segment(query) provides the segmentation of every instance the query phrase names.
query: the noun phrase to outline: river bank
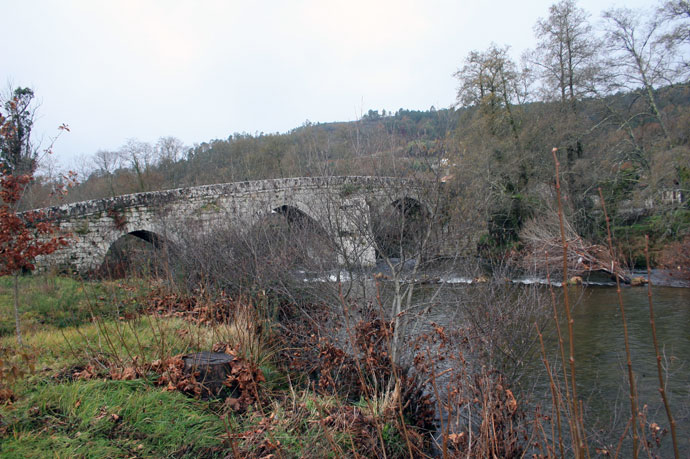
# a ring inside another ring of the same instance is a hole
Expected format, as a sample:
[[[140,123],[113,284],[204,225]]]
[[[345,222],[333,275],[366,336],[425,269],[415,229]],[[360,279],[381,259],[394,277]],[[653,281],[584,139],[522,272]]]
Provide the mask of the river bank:
[[[34,276],[20,279],[21,303],[21,327],[25,346],[18,346],[14,336],[11,285],[7,279],[0,279],[0,455],[4,457],[304,457],[319,458],[331,455],[358,457],[421,457],[428,446],[420,429],[407,421],[408,409],[398,412],[400,398],[383,399],[370,381],[359,380],[357,369],[364,362],[349,358],[336,344],[303,334],[303,320],[292,320],[293,309],[283,311],[280,326],[268,313],[290,305],[259,296],[233,299],[223,295],[212,298],[200,292],[186,296],[150,278],[86,282],[69,278]],[[186,372],[182,356],[211,350],[231,356],[232,364],[221,393],[208,399],[203,396],[204,377],[197,372]],[[381,353],[379,378],[393,374]],[[361,337],[367,330],[361,329],[352,332]]]
[[[482,435],[499,434],[506,441],[501,454],[540,450],[520,440],[526,434],[535,435],[534,422],[551,423],[540,415],[549,411],[550,399],[547,374],[537,348],[523,340],[534,334],[534,325],[525,306],[549,291],[533,279],[506,281],[451,276],[442,283],[421,283],[413,301],[424,309],[402,345],[409,350],[411,370],[390,363],[391,324],[379,316],[380,305],[344,302],[337,311],[322,304],[298,305],[262,295],[235,299],[205,294],[184,295],[153,278],[86,282],[67,278],[38,276],[21,279],[22,304],[21,321],[27,348],[17,348],[13,334],[10,283],[0,280],[0,349],[2,353],[0,428],[2,454],[33,457],[49,454],[76,456],[93,454],[134,457],[173,455],[181,457],[263,457],[273,454],[285,457],[369,456],[373,450],[391,457],[443,455],[443,448],[482,457]],[[618,439],[625,426],[625,384],[620,319],[614,287],[588,278],[588,286],[572,286],[575,351],[580,396],[587,409],[586,426],[593,431],[615,432]],[[669,378],[667,383],[679,429],[688,430],[688,338],[690,289],[655,286],[653,290],[659,334]],[[641,407],[645,406],[645,426],[665,426],[654,378],[654,359],[649,334],[646,288],[623,288]],[[211,350],[229,353],[241,363],[235,370],[244,378],[245,392],[225,391],[220,399],[200,399],[198,381],[179,371],[180,355]],[[552,327],[544,329],[547,359],[557,366],[558,355]],[[592,437],[592,447],[615,449],[609,434]],[[512,347],[507,365],[481,368]],[[483,430],[482,416],[493,418],[499,431],[492,434]],[[540,439],[545,456],[558,441],[548,435]],[[381,305],[387,304],[388,284],[379,277]],[[445,422],[471,413],[471,424]],[[652,283],[670,277],[666,272],[653,272]],[[655,451],[669,451],[668,436]],[[496,354],[484,361],[489,344]],[[483,327],[486,335],[477,341],[476,331]],[[562,290],[555,290],[559,305]]]

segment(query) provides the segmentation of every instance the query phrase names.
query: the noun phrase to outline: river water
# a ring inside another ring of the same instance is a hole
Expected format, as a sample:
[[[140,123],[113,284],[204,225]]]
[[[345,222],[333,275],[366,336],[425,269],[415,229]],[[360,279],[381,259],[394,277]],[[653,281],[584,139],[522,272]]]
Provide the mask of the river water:
[[[624,337],[619,301],[615,282],[596,280],[585,286],[569,287],[569,295],[573,309],[576,375],[579,395],[586,408],[586,425],[598,437],[591,442],[595,445],[615,446],[630,416],[629,390]],[[670,405],[677,424],[677,435],[683,454],[690,455],[690,288],[677,286],[687,284],[655,272],[652,279],[676,286],[653,286],[652,292],[656,329]],[[655,422],[664,429],[670,427],[659,391],[658,372],[650,322],[648,288],[623,286],[620,290],[627,323],[632,364],[637,386],[639,410],[645,413],[648,425]],[[532,404],[540,403],[547,407],[551,405],[549,386],[541,358],[533,354],[533,362],[526,367],[533,369]],[[651,449],[663,457],[673,456],[670,431],[658,446]],[[558,361],[557,340],[547,340],[547,352],[552,362]],[[623,457],[630,452],[630,441],[623,444]],[[562,307],[562,290],[558,289],[557,304]],[[561,324],[562,333],[567,334],[567,324],[564,319]],[[568,351],[566,335],[566,356]]]
[[[576,374],[579,398],[583,400],[586,412],[586,426],[593,434],[592,445],[615,447],[630,417],[629,390],[623,329],[616,284],[599,278],[584,286],[569,287],[569,295],[573,309]],[[690,290],[684,282],[655,271],[651,280],[677,286],[653,286],[652,294],[657,334],[670,406],[677,423],[677,434],[683,458],[690,456]],[[639,410],[645,413],[648,425],[654,422],[666,429],[669,425],[660,394],[656,358],[651,330],[648,291],[647,287],[622,286],[621,295],[626,317],[632,362],[637,388]],[[525,367],[528,377],[519,383],[525,392],[524,396],[533,398],[526,404],[532,408],[540,403],[547,411],[551,405],[551,395],[542,360],[538,353],[533,353]],[[672,457],[672,440],[669,432],[659,446],[653,446],[652,451],[662,457]],[[559,358],[557,341],[552,333],[546,343],[549,360],[557,367]],[[435,318],[460,317],[449,305],[447,310],[436,311]],[[519,279],[514,282],[525,285],[544,284],[544,279]],[[626,439],[621,450],[623,458],[630,453],[631,443]],[[566,321],[562,319],[561,328],[565,334],[566,356],[568,352]],[[557,305],[562,308],[562,289],[556,289]],[[454,288],[473,289],[471,284]],[[545,291],[549,287],[537,287]]]
[[[585,406],[587,427],[597,438],[589,444],[614,448],[630,417],[627,370],[621,313],[615,283],[605,278],[587,280],[583,286],[570,286],[568,290],[573,309],[576,373],[579,396]],[[670,405],[677,424],[677,431],[682,453],[688,455],[690,451],[690,341],[690,283],[656,270],[652,275],[653,284],[665,284],[651,288],[657,333]],[[621,291],[627,322],[633,369],[637,385],[639,410],[644,412],[648,423],[656,423],[663,428],[668,428],[668,422],[659,391],[655,352],[652,338],[647,287],[622,286]],[[442,284],[449,295],[436,296],[427,321],[451,327],[463,322],[463,313],[458,310],[458,301],[452,299],[480,287],[471,277],[445,276],[432,282]],[[533,408],[539,404],[547,411],[551,406],[551,397],[546,374],[539,352],[533,352],[523,371],[529,375],[519,383],[527,407]],[[512,280],[515,289],[537,289],[547,296],[548,290],[545,279],[524,278]],[[558,347],[552,327],[546,344],[548,356],[553,365],[558,366]],[[654,447],[653,452],[664,457],[673,456],[670,432],[663,440],[660,448]],[[420,287],[417,296],[420,301],[437,287]],[[556,288],[557,306],[562,309],[563,288]],[[622,458],[630,452],[630,443],[627,439],[622,446]],[[567,325],[563,319],[561,326],[566,339],[567,354]],[[333,281],[333,276],[322,280]]]
[[[620,433],[630,415],[624,337],[618,298],[615,287],[570,287],[570,292],[581,297],[573,310],[576,372],[581,397],[586,401],[591,421],[603,429],[614,429]],[[665,369],[666,387],[673,413],[677,420],[678,435],[683,451],[690,452],[690,424],[688,420],[690,403],[690,289],[675,287],[652,287],[652,293],[658,341]],[[621,293],[627,322],[633,370],[635,374],[640,408],[647,409],[647,420],[668,428],[668,423],[658,389],[659,385],[656,360],[650,324],[649,304],[646,287],[623,287]],[[670,434],[662,443],[664,452],[670,452],[671,441]]]

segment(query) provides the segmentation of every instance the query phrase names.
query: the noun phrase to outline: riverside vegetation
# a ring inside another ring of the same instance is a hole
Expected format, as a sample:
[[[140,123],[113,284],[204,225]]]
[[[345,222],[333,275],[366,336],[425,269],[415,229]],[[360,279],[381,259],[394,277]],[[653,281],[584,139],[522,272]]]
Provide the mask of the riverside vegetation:
[[[522,288],[505,282],[506,272],[495,266],[493,279],[480,280],[457,305],[471,313],[462,324],[438,325],[428,314],[432,304],[413,297],[411,306],[392,316],[388,304],[398,296],[397,289],[416,285],[408,280],[381,275],[369,302],[344,292],[350,282],[310,283],[277,273],[292,273],[308,261],[289,256],[295,241],[306,241],[299,227],[283,239],[262,234],[249,241],[237,240],[238,232],[214,233],[208,245],[198,240],[187,248],[215,264],[212,271],[203,271],[191,257],[159,253],[161,263],[140,263],[152,255],[134,261],[136,278],[88,280],[46,275],[19,278],[24,307],[21,319],[25,345],[16,344],[11,325],[2,330],[0,433],[2,454],[11,457],[71,456],[92,457],[514,457],[657,456],[663,446],[679,451],[675,418],[664,392],[664,373],[658,340],[654,337],[661,392],[669,419],[650,419],[632,383],[630,420],[622,431],[605,434],[590,425],[576,380],[575,343],[567,283],[560,301],[553,289]],[[204,374],[185,371],[183,355],[211,350],[234,357],[221,391],[207,398]],[[526,370],[524,353],[530,348],[543,356],[542,375],[547,378],[551,401],[533,404],[530,386],[519,383]],[[11,283],[0,283],[1,323],[11,323]],[[555,356],[546,350],[543,336],[546,331],[558,344]],[[410,331],[396,340],[395,327]],[[623,305],[621,301],[622,329],[627,335]],[[567,255],[561,275],[568,279]],[[246,272],[252,260],[257,273]],[[626,339],[627,362],[633,370]],[[654,329],[651,289],[650,312]],[[556,206],[562,222],[562,206]]]
[[[442,326],[429,319],[423,331],[403,341],[412,351],[411,360],[392,361],[392,320],[383,310],[386,286],[383,280],[376,301],[362,305],[340,296],[340,303],[299,301],[277,294],[277,290],[244,295],[233,289],[213,291],[211,283],[190,292],[166,276],[139,273],[137,277],[88,281],[47,274],[19,278],[23,307],[21,321],[25,345],[17,345],[12,324],[12,281],[0,281],[0,351],[0,419],[1,455],[8,457],[299,457],[518,457],[535,454],[539,457],[600,456],[623,457],[630,455],[634,422],[639,455],[653,457],[672,450],[670,434],[676,419],[650,418],[646,409],[636,412],[620,431],[605,433],[591,426],[583,411],[588,405],[574,392],[594,389],[575,384],[575,371],[568,365],[569,344],[577,345],[570,326],[559,328],[566,310],[552,289],[552,304],[535,287],[536,298],[519,300],[526,291],[497,279],[471,287],[472,308],[481,305],[480,314],[462,325]],[[531,403],[533,387],[519,383],[520,367],[501,348],[538,337],[536,352],[543,355],[542,375],[548,378],[551,402]],[[183,355],[211,349],[235,357],[224,388],[216,397],[204,397],[204,375],[184,371]],[[543,339],[555,339],[560,343],[556,355],[546,349]],[[665,387],[663,363],[656,339],[661,389]],[[524,320],[523,335],[514,334]]]
[[[286,134],[239,134],[188,148],[169,136],[154,146],[131,139],[118,152],[98,151],[66,198],[52,191],[67,183],[56,174],[38,175],[24,191],[19,208],[29,209],[67,201],[200,184],[299,175],[385,175],[406,177],[434,188],[428,209],[405,200],[371,215],[372,241],[384,270],[374,273],[357,271],[355,262],[333,272],[334,247],[308,224],[295,225],[277,213],[249,230],[237,222],[205,234],[190,225],[174,252],[125,242],[91,279],[78,279],[51,273],[0,280],[0,455],[11,457],[353,457],[680,457],[688,435],[677,430],[687,416],[687,406],[667,394],[664,339],[656,333],[652,290],[649,284],[649,309],[659,393],[656,402],[640,397],[623,301],[619,301],[620,327],[610,333],[623,336],[625,410],[615,410],[619,428],[605,431],[589,417],[586,388],[578,378],[573,313],[576,303],[568,276],[593,254],[615,273],[627,266],[666,266],[688,276],[690,212],[686,199],[690,177],[687,1],[659,3],[650,21],[628,8],[605,12],[605,28],[597,32],[574,1],[560,0],[535,27],[539,47],[526,52],[523,66],[511,60],[507,47],[494,46],[468,55],[455,75],[459,83],[457,105],[449,110],[369,112],[355,123],[306,124]],[[33,175],[40,159],[30,140],[33,91],[19,88],[3,107],[8,117],[0,138],[3,163]],[[212,350],[233,357],[222,389],[209,397],[203,372],[186,371],[183,355]],[[445,284],[433,282],[459,270],[475,284],[449,294]],[[525,272],[545,276],[549,286],[516,286],[505,279]],[[448,325],[432,319],[442,300],[462,312]],[[456,254],[439,261],[435,245],[451,242]],[[337,282],[322,282],[304,273],[332,274]],[[464,238],[477,224],[484,229],[478,241]],[[16,310],[20,344],[13,338],[12,313]],[[537,370],[528,363],[535,355],[543,360]],[[437,227],[454,229],[434,238]],[[650,415],[648,404],[664,407]],[[531,375],[540,377],[543,395]],[[554,291],[557,276],[564,289]]]
[[[318,457],[335,456],[420,457],[430,451],[428,436],[434,420],[432,398],[406,379],[386,356],[388,325],[379,319],[361,321],[352,328],[354,354],[321,336],[315,336],[311,327],[289,317],[296,312],[265,297],[254,303],[248,299],[234,300],[225,296],[211,299],[202,294],[191,297],[174,293],[147,280],[85,282],[61,277],[42,276],[20,280],[30,308],[22,315],[26,346],[18,347],[6,329],[2,342],[2,403],[1,416],[2,454],[9,457],[41,457],[46,454],[75,457],[189,456],[222,457]],[[209,400],[199,400],[202,381],[181,372],[179,354],[211,348],[234,355],[232,374],[228,376],[228,386],[236,386],[234,392]],[[501,399],[507,396],[503,423],[516,415],[515,399],[487,375],[484,384]],[[384,399],[382,390],[391,379],[397,379],[395,396]],[[3,283],[3,320],[9,312],[9,283]],[[272,322],[265,314],[273,307],[283,316],[280,324]],[[325,313],[314,307],[313,315]]]

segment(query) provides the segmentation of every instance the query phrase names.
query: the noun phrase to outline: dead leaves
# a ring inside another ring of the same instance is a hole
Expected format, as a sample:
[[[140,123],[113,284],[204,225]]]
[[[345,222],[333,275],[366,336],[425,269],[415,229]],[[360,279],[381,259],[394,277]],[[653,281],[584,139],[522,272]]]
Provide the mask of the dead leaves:
[[[84,380],[89,380],[100,377],[97,369],[93,365],[89,364],[82,369],[74,371],[72,374],[73,379]]]
[[[151,292],[145,299],[143,303],[146,304],[145,312],[157,314],[166,317],[178,317],[200,324],[225,323],[232,319],[234,314],[242,300],[232,300],[231,298],[223,296],[219,299],[215,301],[207,300],[201,297],[181,295],[177,293],[169,293],[159,288]]]
[[[505,391],[506,402],[506,406],[511,415],[513,415],[517,412],[517,408],[518,408],[517,402],[511,390],[507,389]]]
[[[128,366],[122,370],[115,368],[110,368],[110,378],[113,380],[133,380],[139,377],[143,376],[142,371],[132,366]]]
[[[250,405],[259,401],[259,395],[260,383],[265,382],[265,377],[258,367],[245,359],[235,356],[234,360],[230,362],[231,370],[226,380],[223,384],[232,389],[234,393],[239,393],[239,397],[229,397],[226,401],[226,405],[234,411],[244,411]]]
[[[200,396],[202,392],[202,386],[196,379],[196,373],[185,373],[184,369],[185,365],[181,355],[176,355],[163,361],[157,360],[151,363],[151,369],[155,372],[160,374],[156,384],[160,386],[165,386],[165,390],[172,391],[178,390],[185,393],[191,394],[195,396]]]
[[[13,403],[16,399],[14,392],[7,385],[18,381],[27,375],[35,373],[35,356],[33,353],[23,350],[16,351],[8,348],[2,348],[0,351],[0,404]]]
[[[0,404],[13,403],[16,399],[16,397],[14,393],[11,389],[7,388],[0,388]]]

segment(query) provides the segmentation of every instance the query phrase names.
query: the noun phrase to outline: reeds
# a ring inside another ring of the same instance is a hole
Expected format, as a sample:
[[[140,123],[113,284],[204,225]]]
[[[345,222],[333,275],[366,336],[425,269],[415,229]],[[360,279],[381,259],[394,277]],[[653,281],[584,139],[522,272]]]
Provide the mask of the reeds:
[[[633,443],[633,458],[637,459],[639,455],[639,441],[637,417],[638,419],[636,384],[632,365],[627,324],[624,305],[621,293],[620,280],[616,275],[616,289],[623,328],[624,340],[629,387],[629,394],[631,410],[631,420]],[[615,266],[616,260],[614,253],[612,236],[610,226],[610,222],[601,188],[598,189],[606,224],[608,245],[613,265]],[[615,273],[615,268],[611,270]]]
[[[547,449],[555,456],[557,450],[561,457],[566,457],[568,448],[567,437],[561,432],[564,415],[570,428],[570,448],[575,457],[589,457],[589,447],[586,433],[583,411],[583,403],[578,399],[575,372],[576,368],[574,354],[575,339],[573,331],[574,323],[571,312],[568,288],[567,265],[568,242],[563,228],[564,210],[561,198],[560,167],[555,147],[552,151],[555,164],[556,180],[556,194],[558,202],[558,216],[561,223],[561,244],[563,252],[563,307],[568,326],[569,354],[566,364],[565,348],[556,307],[556,299],[549,274],[547,278],[554,307],[554,321],[557,335],[564,382],[560,383],[557,373],[548,360],[541,330],[535,324],[541,348],[543,365],[547,374],[551,395],[552,410],[555,414],[555,424],[552,416],[552,436],[551,443]],[[611,451],[607,448],[597,448],[597,452],[618,457],[625,439],[629,434],[632,438],[632,458],[638,458],[643,447],[651,455],[644,431],[646,420],[645,410],[640,411],[637,390],[624,303],[622,297],[620,276],[614,274],[624,342],[629,393],[630,416],[616,446],[615,451]],[[646,247],[650,322],[656,357],[659,382],[659,390],[669,422],[675,457],[679,457],[675,420],[672,415],[669,401],[666,393],[655,323],[652,295],[651,273],[648,252]],[[606,236],[611,263],[610,271],[617,274],[618,270],[610,222],[601,188],[599,194],[606,226]]]
[[[659,384],[659,390],[669,422],[674,450],[674,458],[679,459],[679,453],[676,430],[676,423],[671,412],[669,401],[666,393],[662,367],[661,359],[657,337],[653,301],[651,272],[649,256],[649,237],[645,234],[645,254],[647,273],[647,293],[649,306],[650,320],[650,325],[655,352]]]

